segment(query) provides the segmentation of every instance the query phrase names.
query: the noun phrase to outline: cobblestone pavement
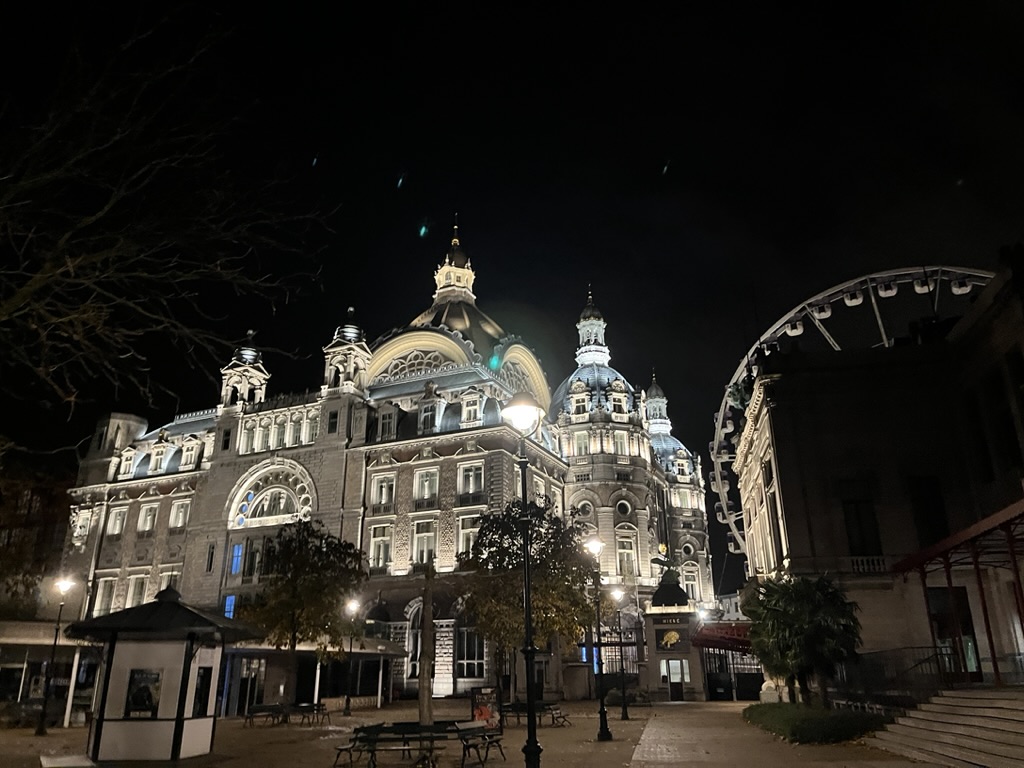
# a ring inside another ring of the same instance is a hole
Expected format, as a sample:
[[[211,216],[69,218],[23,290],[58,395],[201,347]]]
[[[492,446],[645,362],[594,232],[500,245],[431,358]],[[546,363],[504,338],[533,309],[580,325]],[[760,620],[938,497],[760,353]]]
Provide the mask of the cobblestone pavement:
[[[701,768],[712,768],[716,766],[755,766],[762,768],[797,766],[804,768],[908,768],[913,765],[922,768],[930,764],[919,763],[856,743],[832,745],[792,745],[742,721],[741,711],[749,702],[710,702],[659,705],[653,708],[639,743],[632,756],[630,765],[634,768],[652,768],[663,765],[700,764]]]
[[[614,739],[609,742],[597,742],[598,719],[594,701],[563,703],[574,725],[566,728],[541,727],[537,735],[543,750],[542,768],[644,768],[670,764],[700,763],[702,767],[755,765],[759,768],[796,765],[806,768],[848,766],[852,768],[906,768],[916,764],[858,744],[824,746],[790,745],[744,722],[740,716],[744,703],[691,703],[631,708],[629,721],[620,721],[619,708],[609,708],[609,723]],[[218,722],[213,754],[184,761],[177,765],[189,768],[331,768],[337,745],[346,741],[354,726],[372,722],[416,720],[415,702],[392,705],[383,710],[358,711],[348,718],[332,712],[332,725],[316,726],[282,725],[245,728],[237,717]],[[35,737],[31,728],[0,730],[0,768],[39,768],[39,754],[60,755],[85,754],[86,729],[75,728],[67,730],[54,729],[45,737]],[[521,749],[526,737],[526,727],[513,725],[504,731],[505,763],[493,752],[489,766],[522,765]],[[468,719],[469,703],[464,700],[439,700],[434,703],[435,719]],[[439,761],[440,768],[458,768],[462,752],[452,743]],[[409,763],[389,754],[380,760],[381,768],[404,766]],[[116,763],[117,768],[151,768],[172,763]]]

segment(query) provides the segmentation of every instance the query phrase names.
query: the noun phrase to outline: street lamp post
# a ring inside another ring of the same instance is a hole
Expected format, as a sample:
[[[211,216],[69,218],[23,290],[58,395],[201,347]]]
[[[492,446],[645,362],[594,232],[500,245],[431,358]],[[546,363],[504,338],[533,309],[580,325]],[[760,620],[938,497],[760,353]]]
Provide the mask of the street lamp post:
[[[51,693],[53,670],[59,637],[61,618],[67,592],[74,586],[74,582],[63,578],[56,582],[56,586],[60,593],[61,599],[55,624],[53,641],[50,661],[46,668],[44,684],[43,700],[35,734],[39,736],[47,734],[46,720],[48,704]]]
[[[605,704],[604,675],[604,664],[601,635],[600,588],[600,562],[599,557],[605,543],[595,536],[589,539],[586,545],[587,548],[595,558],[594,587],[595,611],[596,620],[595,625],[595,658],[597,665],[597,685],[599,700],[599,728],[597,736],[598,741],[611,741],[613,737],[609,729]]]
[[[351,716],[351,693],[353,681],[353,670],[354,666],[353,649],[354,633],[355,629],[354,624],[354,618],[359,609],[360,605],[359,601],[355,599],[350,599],[346,604],[346,612],[348,613],[350,621],[350,637],[348,659],[348,677],[346,687],[346,692],[343,716]]]
[[[524,646],[522,650],[526,675],[527,738],[522,750],[526,768],[540,768],[540,756],[543,751],[537,739],[535,674],[534,667],[537,648],[534,646],[531,599],[531,523],[528,511],[528,499],[526,439],[539,429],[544,413],[543,409],[532,395],[522,392],[513,396],[502,411],[502,416],[520,435],[518,466],[520,471],[522,508],[520,520],[523,526],[522,550],[523,564]]]
[[[627,701],[626,680],[626,675],[624,665],[624,652],[622,628],[622,621],[621,600],[625,596],[625,592],[620,589],[616,589],[611,593],[617,604],[616,612],[618,640],[619,646],[620,674],[621,708],[620,720],[629,720]]]

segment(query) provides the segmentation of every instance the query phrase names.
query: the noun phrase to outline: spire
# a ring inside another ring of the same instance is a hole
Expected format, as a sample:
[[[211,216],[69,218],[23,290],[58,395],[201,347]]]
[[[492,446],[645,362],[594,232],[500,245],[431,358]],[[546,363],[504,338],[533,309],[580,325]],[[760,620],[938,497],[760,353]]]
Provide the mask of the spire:
[[[581,313],[577,328],[579,332],[579,347],[577,351],[576,360],[578,365],[595,364],[608,365],[610,358],[610,352],[605,343],[605,332],[606,324],[601,313],[594,304],[592,291],[588,285],[587,303]]]
[[[435,304],[447,301],[465,301],[472,304],[475,300],[475,296],[472,292],[475,275],[472,268],[471,262],[462,249],[459,236],[458,217],[456,212],[450,250],[445,256],[444,261],[435,273],[436,292],[434,297]]]

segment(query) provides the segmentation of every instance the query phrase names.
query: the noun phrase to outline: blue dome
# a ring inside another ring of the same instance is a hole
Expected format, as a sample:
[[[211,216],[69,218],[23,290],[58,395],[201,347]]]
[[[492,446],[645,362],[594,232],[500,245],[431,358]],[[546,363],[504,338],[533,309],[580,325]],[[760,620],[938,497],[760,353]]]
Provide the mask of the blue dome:
[[[627,407],[630,411],[635,407],[634,400],[635,391],[631,384],[616,370],[610,366],[597,363],[592,363],[580,366],[555,389],[551,402],[552,418],[557,417],[557,413],[563,410],[571,411],[571,402],[569,396],[570,387],[574,381],[581,380],[591,392],[591,409],[599,403],[606,405],[608,401],[607,392],[613,382],[619,379],[623,382],[627,396]]]

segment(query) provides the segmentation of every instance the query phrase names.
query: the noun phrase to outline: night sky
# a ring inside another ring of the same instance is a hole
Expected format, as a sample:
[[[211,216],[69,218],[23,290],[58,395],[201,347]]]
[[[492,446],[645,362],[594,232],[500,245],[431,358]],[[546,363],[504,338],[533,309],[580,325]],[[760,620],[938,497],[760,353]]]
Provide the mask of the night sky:
[[[575,325],[589,286],[607,322],[613,365],[637,387],[647,387],[652,366],[667,394],[676,436],[705,457],[722,391],[746,350],[768,326],[800,301],[845,280],[882,269],[937,263],[995,269],[999,247],[1024,240],[1024,11],[1018,3],[910,2],[873,4],[674,4],[661,7],[571,5],[560,10],[481,4],[458,12],[426,4],[346,5],[329,12],[306,12],[299,4],[239,20],[194,8],[181,11],[194,28],[228,31],[207,61],[209,90],[243,113],[228,160],[244,173],[289,174],[309,200],[333,211],[317,262],[321,277],[305,297],[270,314],[262,305],[241,304],[224,320],[224,332],[237,339],[252,327],[258,344],[296,351],[300,359],[267,356],[273,393],[320,386],[321,350],[351,304],[371,339],[408,322],[431,303],[434,270],[446,252],[456,211],[462,244],[473,263],[479,307],[537,349],[553,387],[574,369]],[[78,10],[54,30],[35,26],[18,43],[28,65],[46,69],[64,44],[94,30],[89,46],[96,53],[116,37],[117,25]],[[198,375],[182,377],[179,410],[208,407],[216,397],[216,385]],[[172,416],[172,403],[152,421]]]

